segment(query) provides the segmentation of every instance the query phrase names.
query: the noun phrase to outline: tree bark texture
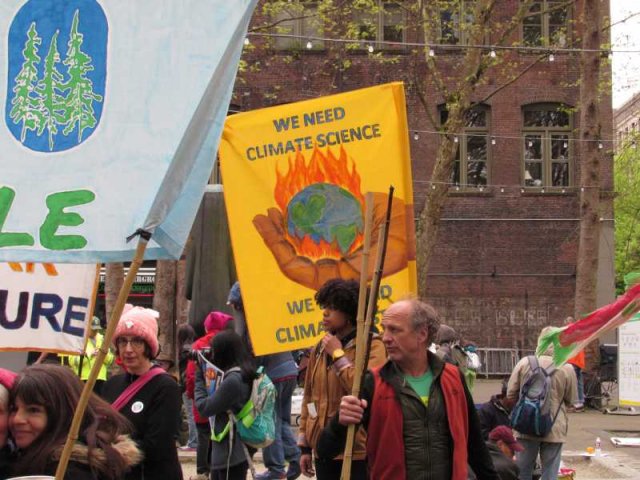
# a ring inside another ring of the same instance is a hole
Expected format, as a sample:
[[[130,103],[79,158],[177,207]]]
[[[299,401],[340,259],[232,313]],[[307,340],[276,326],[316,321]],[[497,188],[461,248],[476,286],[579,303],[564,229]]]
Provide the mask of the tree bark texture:
[[[121,288],[124,282],[124,265],[121,263],[107,263],[105,266],[105,309],[107,321],[111,318],[111,314]]]
[[[580,19],[583,23],[583,32],[581,60],[580,111],[580,140],[579,144],[580,154],[580,224],[575,301],[575,315],[578,319],[597,308],[597,283],[600,231],[600,187],[601,183],[600,166],[601,153],[597,143],[600,138],[600,108],[598,95],[601,66],[601,53],[597,51],[601,48],[601,21],[600,0],[581,0],[582,7]],[[599,364],[599,346],[596,340],[585,349],[587,364],[586,369],[589,371]]]
[[[173,359],[175,355],[176,319],[176,290],[177,262],[172,260],[158,260],[156,266],[155,282],[153,304],[153,308],[158,311],[160,315],[158,321],[158,336],[161,349],[161,353]]]

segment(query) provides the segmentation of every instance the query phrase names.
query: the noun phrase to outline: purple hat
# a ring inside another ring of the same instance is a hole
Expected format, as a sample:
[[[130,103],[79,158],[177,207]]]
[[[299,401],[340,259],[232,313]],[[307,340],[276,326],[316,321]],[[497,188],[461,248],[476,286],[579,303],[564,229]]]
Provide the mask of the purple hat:
[[[503,441],[506,444],[515,452],[520,452],[524,450],[524,448],[514,437],[512,431],[510,427],[503,425],[501,425],[496,427],[490,432],[488,437],[490,441],[496,442],[499,440]]]

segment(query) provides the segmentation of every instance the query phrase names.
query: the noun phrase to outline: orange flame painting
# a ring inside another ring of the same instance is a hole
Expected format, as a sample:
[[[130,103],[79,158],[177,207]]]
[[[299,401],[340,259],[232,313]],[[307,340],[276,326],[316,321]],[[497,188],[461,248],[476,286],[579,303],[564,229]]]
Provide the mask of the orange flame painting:
[[[364,228],[363,221],[364,197],[361,191],[361,180],[353,160],[348,157],[346,152],[342,147],[337,158],[331,150],[327,149],[326,154],[315,147],[308,164],[299,150],[294,159],[288,158],[288,171],[283,174],[276,168],[276,181],[274,197],[285,219],[286,237],[300,255],[315,259],[324,258],[340,258],[353,252],[362,245]]]

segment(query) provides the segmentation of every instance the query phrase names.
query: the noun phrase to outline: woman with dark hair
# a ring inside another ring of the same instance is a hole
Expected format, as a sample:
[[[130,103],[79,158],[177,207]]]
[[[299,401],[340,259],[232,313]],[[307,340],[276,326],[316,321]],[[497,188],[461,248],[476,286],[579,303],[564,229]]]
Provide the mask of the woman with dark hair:
[[[212,340],[211,345],[213,357],[212,361],[215,366],[224,372],[223,380],[211,396],[208,396],[203,375],[202,368],[198,368],[196,373],[195,400],[196,406],[200,414],[207,417],[214,417],[212,450],[211,457],[211,480],[244,480],[247,474],[248,466],[244,445],[232,427],[229,412],[237,414],[250,398],[252,384],[256,376],[255,366],[240,336],[231,330],[226,330],[217,334]]]
[[[149,309],[127,305],[118,323],[113,338],[117,353],[125,372],[114,376],[105,383],[102,393],[103,397],[132,423],[134,428],[133,438],[137,441],[144,454],[144,462],[127,475],[127,480],[183,480],[182,471],[177,452],[176,442],[181,405],[181,393],[177,382],[160,367],[152,362],[158,355],[160,350],[157,336],[158,328],[157,324],[158,312]]]
[[[300,463],[303,473],[308,476],[317,475],[318,480],[327,480],[340,478],[342,466],[342,458],[319,458],[317,452],[317,443],[323,429],[338,411],[341,397],[351,394],[354,374],[356,327],[359,292],[359,283],[353,280],[333,279],[326,282],[316,293],[315,300],[323,310],[322,324],[326,334],[310,353],[305,381],[298,441],[302,454]],[[358,429],[354,448],[351,479],[367,479],[366,453],[365,449],[366,435],[363,429]],[[368,369],[382,366],[386,360],[386,350],[379,335],[372,335]],[[315,456],[315,472],[313,466],[313,456]]]
[[[13,475],[54,475],[83,387],[79,379],[67,367],[43,364],[25,368],[18,376],[11,391],[9,426],[12,437],[18,450],[12,469]],[[79,439],[74,445],[64,479],[77,480],[121,480],[127,471],[142,459],[140,452],[128,435],[131,428],[127,420],[96,395],[91,394],[79,432]]]

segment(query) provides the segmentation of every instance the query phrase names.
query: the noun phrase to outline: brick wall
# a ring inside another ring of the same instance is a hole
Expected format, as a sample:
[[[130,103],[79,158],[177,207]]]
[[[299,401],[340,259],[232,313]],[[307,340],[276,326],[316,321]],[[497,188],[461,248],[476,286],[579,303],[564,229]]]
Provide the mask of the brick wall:
[[[490,145],[489,183],[496,186],[471,193],[451,191],[443,217],[438,243],[430,268],[429,299],[439,310],[445,323],[450,324],[481,346],[532,348],[539,331],[544,325],[557,324],[573,312],[579,207],[577,188],[551,193],[521,193],[523,140],[519,138],[497,138],[496,145]],[[307,99],[387,82],[401,80],[405,82],[414,185],[414,201],[417,213],[422,208],[439,141],[437,134],[422,133],[414,140],[414,130],[434,130],[418,98],[412,79],[426,76],[423,54],[402,53],[397,55],[394,63],[380,63],[362,52],[337,54],[334,50],[286,52],[263,49],[261,38],[251,37],[257,47],[244,57],[255,71],[245,73],[236,85],[234,101],[243,110]],[[491,113],[489,134],[498,137],[522,137],[522,106],[537,102],[561,102],[571,106],[579,106],[579,56],[575,54],[555,54],[555,62],[541,61],[520,78],[486,101]],[[475,94],[474,101],[480,101],[506,82],[512,72],[532,61],[536,55],[513,52],[507,55],[503,64],[495,69]],[[460,53],[438,52],[436,58],[443,78],[453,79],[460,74]],[[603,138],[612,139],[612,114],[610,96],[602,100]],[[431,115],[437,119],[437,107],[444,99],[435,94],[435,89],[427,88],[425,94]],[[613,189],[611,154],[602,163],[604,189]],[[577,145],[572,145],[574,186],[578,184]],[[507,18],[518,2],[505,0],[499,10]],[[343,72],[337,71],[335,58],[348,59],[352,65]],[[604,211],[610,216],[612,209],[611,196],[605,196]],[[579,129],[579,113],[572,114],[572,126]],[[407,40],[418,40],[419,36],[409,33]],[[576,129],[571,137],[579,137]]]

